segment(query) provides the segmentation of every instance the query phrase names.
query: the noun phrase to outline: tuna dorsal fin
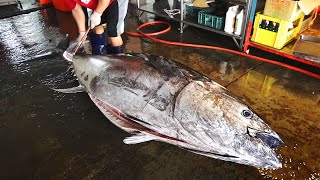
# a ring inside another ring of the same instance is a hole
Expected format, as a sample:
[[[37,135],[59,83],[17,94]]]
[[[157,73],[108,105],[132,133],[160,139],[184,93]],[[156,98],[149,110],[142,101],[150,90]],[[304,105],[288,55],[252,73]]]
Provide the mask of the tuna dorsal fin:
[[[122,141],[126,144],[136,144],[145,142],[158,139],[157,137],[149,134],[139,133],[140,134],[136,134],[132,136],[126,138]]]
[[[84,86],[78,85],[80,86],[64,89],[58,89],[50,88],[52,89],[59,92],[66,93],[72,93],[83,92],[86,90],[82,87]]]

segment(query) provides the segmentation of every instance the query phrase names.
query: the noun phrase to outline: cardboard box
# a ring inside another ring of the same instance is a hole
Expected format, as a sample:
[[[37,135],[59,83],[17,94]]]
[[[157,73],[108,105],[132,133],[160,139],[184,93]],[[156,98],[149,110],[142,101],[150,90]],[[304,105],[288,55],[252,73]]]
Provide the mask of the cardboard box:
[[[299,3],[298,4],[301,9],[305,15],[308,15],[309,14],[316,8],[320,5],[320,0],[301,0],[297,2]]]
[[[268,16],[283,20],[288,21],[293,21],[296,17],[302,13],[302,11],[299,7],[298,5],[298,1],[286,0],[267,0],[265,5],[264,12],[263,14]]]
[[[301,33],[309,28],[310,23],[311,23],[314,18],[316,14],[315,15],[315,11],[312,11],[312,14],[311,12],[309,17],[305,16],[305,17],[302,23],[301,28],[299,32],[300,33]]]
[[[298,16],[302,13],[307,14],[308,14],[319,5],[320,5],[320,0],[302,0],[298,1],[288,0],[267,0],[265,6],[264,11],[264,15],[270,16],[273,17],[287,21],[293,21]]]

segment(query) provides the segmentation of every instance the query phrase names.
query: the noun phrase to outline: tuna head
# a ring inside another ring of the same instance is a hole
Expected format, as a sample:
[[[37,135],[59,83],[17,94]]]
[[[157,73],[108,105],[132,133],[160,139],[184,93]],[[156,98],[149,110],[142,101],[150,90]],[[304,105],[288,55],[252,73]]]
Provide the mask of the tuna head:
[[[203,83],[198,81],[188,85],[179,96],[175,114],[177,117],[181,117],[182,125],[197,141],[193,140],[194,145],[198,145],[199,149],[208,149],[202,152],[197,149],[196,153],[224,160],[265,168],[279,168],[282,166],[273,149],[282,145],[283,142],[276,132],[275,132],[255,113],[250,108],[235,97],[227,90],[216,83],[212,82]],[[181,109],[191,109],[187,111]],[[192,122],[198,122],[196,124]]]
[[[73,62],[73,66],[75,71],[75,75],[77,76],[78,80],[79,83],[85,88],[87,92],[90,92],[90,83],[94,77],[99,76],[99,75],[103,69],[105,69],[106,66],[108,66],[108,61],[104,60],[108,58],[108,57],[92,56],[74,56],[72,62]]]

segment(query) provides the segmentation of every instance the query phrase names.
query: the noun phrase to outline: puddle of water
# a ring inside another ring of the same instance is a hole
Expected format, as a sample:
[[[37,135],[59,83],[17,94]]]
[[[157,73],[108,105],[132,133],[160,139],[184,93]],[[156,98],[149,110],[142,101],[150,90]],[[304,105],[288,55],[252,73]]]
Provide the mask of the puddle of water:
[[[46,11],[38,11],[32,13],[4,19],[0,21],[0,44],[1,46],[0,53],[2,57],[1,65],[6,64],[15,64],[31,60],[35,55],[43,53],[51,49],[54,50],[59,41],[62,37],[57,27],[49,26],[45,23],[51,22],[45,19]]]

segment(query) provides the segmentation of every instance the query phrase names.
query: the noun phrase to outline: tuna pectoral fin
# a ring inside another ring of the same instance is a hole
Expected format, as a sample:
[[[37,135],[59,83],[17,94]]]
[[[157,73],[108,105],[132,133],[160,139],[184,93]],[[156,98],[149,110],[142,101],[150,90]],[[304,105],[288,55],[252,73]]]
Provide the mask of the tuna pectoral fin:
[[[66,89],[58,89],[50,88],[52,89],[59,92],[66,93],[74,93],[81,92],[85,92],[85,88],[84,90],[83,86],[80,86],[79,84],[79,86]]]
[[[145,142],[158,139],[157,137],[149,134],[138,133],[140,134],[137,134],[126,138],[122,141],[126,144],[136,144]]]

